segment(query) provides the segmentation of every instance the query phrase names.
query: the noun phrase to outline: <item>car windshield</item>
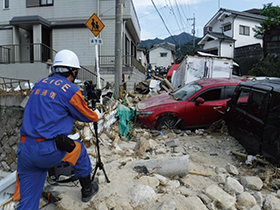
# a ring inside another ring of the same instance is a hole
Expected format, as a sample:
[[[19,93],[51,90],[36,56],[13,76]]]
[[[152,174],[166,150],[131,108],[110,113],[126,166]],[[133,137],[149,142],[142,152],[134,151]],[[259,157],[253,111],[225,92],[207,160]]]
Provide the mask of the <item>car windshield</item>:
[[[202,86],[195,82],[192,82],[188,84],[179,89],[173,93],[174,98],[177,100],[182,101],[186,100],[190,97],[195,93],[204,87],[202,87]]]

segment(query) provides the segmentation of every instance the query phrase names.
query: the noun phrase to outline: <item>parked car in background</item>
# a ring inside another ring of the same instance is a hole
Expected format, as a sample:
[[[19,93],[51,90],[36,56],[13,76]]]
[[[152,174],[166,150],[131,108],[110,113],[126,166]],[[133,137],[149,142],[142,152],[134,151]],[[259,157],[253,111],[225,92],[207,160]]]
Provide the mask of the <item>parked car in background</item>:
[[[269,78],[261,80],[243,82],[238,85],[233,95],[232,99],[228,101],[228,107],[224,117],[229,129],[229,134],[236,138],[245,149],[249,155],[255,155],[259,154],[264,156],[268,160],[277,165],[280,166],[280,78],[274,78],[270,79]]]
[[[225,78],[203,78],[205,79],[196,80],[173,92],[165,93],[160,94],[139,102],[136,107],[136,111],[137,119],[141,127],[145,128],[161,130],[164,129],[171,129],[175,128],[184,129],[191,129],[207,127],[217,120],[221,119],[226,108],[226,103],[231,97],[237,84],[241,83],[241,79]]]

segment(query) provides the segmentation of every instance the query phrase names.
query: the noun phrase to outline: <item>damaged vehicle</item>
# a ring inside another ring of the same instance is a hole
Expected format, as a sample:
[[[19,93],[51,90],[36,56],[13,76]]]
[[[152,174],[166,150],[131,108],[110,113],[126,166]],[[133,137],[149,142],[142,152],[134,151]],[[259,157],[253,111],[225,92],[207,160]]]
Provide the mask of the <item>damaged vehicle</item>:
[[[226,103],[231,97],[237,84],[241,83],[241,79],[227,78],[206,78],[194,81],[173,92],[165,93],[160,94],[139,102],[136,107],[137,120],[142,128],[155,129],[159,130],[166,129],[172,129],[176,128],[181,129],[194,129],[207,127],[217,120],[222,119],[226,107]]]
[[[245,149],[249,155],[262,155],[273,164],[280,166],[280,78],[276,79],[268,79],[253,81],[242,82],[237,86],[235,91],[231,100],[228,101],[228,107],[224,117],[228,127],[230,135],[236,138]]]

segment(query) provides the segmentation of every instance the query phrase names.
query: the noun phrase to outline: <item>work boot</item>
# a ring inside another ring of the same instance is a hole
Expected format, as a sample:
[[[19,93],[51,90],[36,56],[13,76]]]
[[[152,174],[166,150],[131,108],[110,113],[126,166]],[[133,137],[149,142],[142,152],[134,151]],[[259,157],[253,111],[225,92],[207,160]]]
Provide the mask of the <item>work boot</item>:
[[[82,193],[82,201],[84,202],[88,202],[98,191],[98,184],[96,182],[92,182],[90,178],[90,175],[82,178],[79,178],[80,183],[82,187],[81,191]]]

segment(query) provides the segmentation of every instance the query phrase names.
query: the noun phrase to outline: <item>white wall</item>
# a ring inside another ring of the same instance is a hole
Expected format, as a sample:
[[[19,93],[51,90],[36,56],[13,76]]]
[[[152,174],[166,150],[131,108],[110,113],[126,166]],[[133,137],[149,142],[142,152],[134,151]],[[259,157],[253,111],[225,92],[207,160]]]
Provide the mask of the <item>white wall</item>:
[[[79,58],[81,66],[82,65],[95,65],[95,46],[92,44],[90,44],[90,38],[92,38],[90,30],[86,28],[82,29],[81,28],[77,28],[75,29],[57,29],[53,30],[53,38],[54,36],[53,44],[53,48],[58,51],[63,49],[67,49],[71,50],[75,52]]]
[[[166,67],[170,65],[174,62],[173,60],[171,51],[160,47],[157,48],[152,50],[150,50],[149,54],[150,62],[152,66],[156,66],[160,67],[161,66]],[[167,57],[160,57],[160,53],[167,53]]]
[[[238,18],[236,18],[234,25],[234,37],[232,38],[236,39],[235,46],[235,47],[239,47],[247,45],[255,44],[260,43],[262,47],[262,39],[254,37],[255,33],[252,29],[257,27],[255,26],[260,26],[259,22],[251,20],[247,20]],[[250,27],[250,35],[248,36],[239,34],[239,25],[248,26]]]
[[[221,56],[226,57],[233,58],[234,56],[234,45],[231,43],[226,42],[222,42],[220,47],[221,53],[220,51]]]

